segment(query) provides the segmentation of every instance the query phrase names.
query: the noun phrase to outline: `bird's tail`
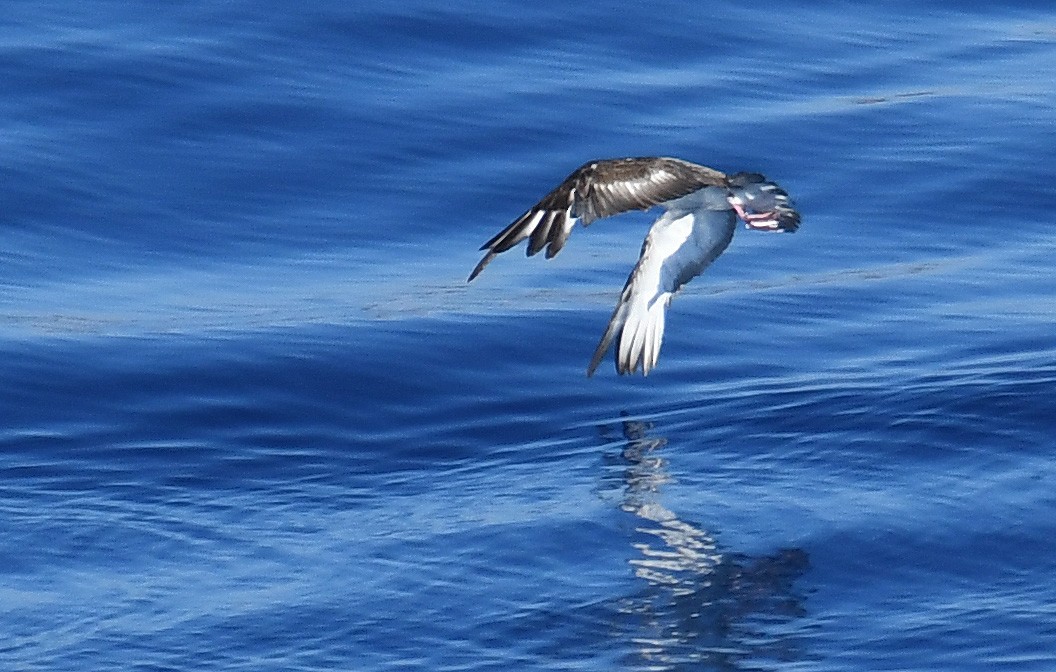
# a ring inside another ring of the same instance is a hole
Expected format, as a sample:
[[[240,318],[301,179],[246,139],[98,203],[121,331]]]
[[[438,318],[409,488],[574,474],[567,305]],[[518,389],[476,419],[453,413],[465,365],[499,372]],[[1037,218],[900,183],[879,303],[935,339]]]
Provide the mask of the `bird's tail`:
[[[587,370],[588,377],[593,375],[615,338],[616,342],[615,355],[617,372],[621,374],[635,373],[640,368],[645,376],[655,367],[658,360],[664,332],[666,309],[672,295],[665,291],[649,299],[638,297],[632,303],[629,292],[625,291],[615,309],[604,334],[599,342]]]

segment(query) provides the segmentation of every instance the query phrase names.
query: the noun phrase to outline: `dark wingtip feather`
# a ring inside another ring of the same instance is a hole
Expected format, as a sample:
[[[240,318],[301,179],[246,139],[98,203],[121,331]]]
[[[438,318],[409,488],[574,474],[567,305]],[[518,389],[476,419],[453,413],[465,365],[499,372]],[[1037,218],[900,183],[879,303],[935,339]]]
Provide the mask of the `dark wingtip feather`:
[[[467,280],[467,284],[477,277],[484,269],[495,257],[497,253],[493,251],[489,251],[488,254],[483,257],[470,274]]]
[[[622,328],[624,322],[625,304],[624,298],[621,297],[610,318],[605,331],[598,344],[594,352],[590,363],[587,370],[587,377],[592,377],[595,372],[603,360],[619,330]],[[616,363],[617,369],[621,374],[625,372],[620,369],[620,365],[617,348],[616,353]]]
[[[556,225],[559,213],[554,211],[546,211],[541,216],[538,223],[530,235],[527,256],[533,256],[543,249],[549,243],[552,231]]]

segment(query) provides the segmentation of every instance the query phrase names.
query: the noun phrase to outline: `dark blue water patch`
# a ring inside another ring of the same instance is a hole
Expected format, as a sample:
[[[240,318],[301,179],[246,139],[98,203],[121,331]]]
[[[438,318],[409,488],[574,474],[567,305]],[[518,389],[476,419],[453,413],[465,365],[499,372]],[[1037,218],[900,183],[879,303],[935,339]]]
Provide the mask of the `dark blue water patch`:
[[[833,659],[852,663],[860,646],[875,647],[887,665],[909,664],[911,658],[939,668],[960,669],[985,669],[987,660],[1016,659],[1028,669],[1045,669],[1052,656],[1022,642],[1019,638],[966,636],[967,631],[1001,633],[1030,630],[1032,639],[1052,634],[1046,618],[1039,618],[1049,597],[1049,590],[1032,588],[1040,575],[1052,570],[1039,566],[1031,540],[1038,530],[1019,526],[969,533],[962,529],[933,531],[941,540],[900,535],[877,528],[867,550],[845,535],[820,549],[813,559],[820,567],[828,566],[830,553],[857,567],[841,579],[846,586],[836,607],[817,605],[861,635],[842,636],[834,645],[843,651]],[[930,577],[920,590],[908,594],[897,586],[925,575]],[[933,646],[936,640],[957,640],[958,646],[950,648]],[[900,619],[887,618],[882,612],[893,607],[903,612]],[[862,551],[867,552],[871,560],[865,563]]]
[[[161,15],[154,26],[166,35],[139,41],[134,38],[116,47],[104,35],[70,29],[41,39],[44,45],[6,52],[16,91],[26,92],[14,113],[27,121],[12,138],[19,151],[9,164],[7,211],[11,224],[53,234],[54,245],[69,258],[118,256],[129,245],[152,256],[221,253],[246,242],[269,237],[274,245],[318,240],[309,225],[280,225],[260,214],[290,207],[319,210],[333,194],[355,192],[353,185],[367,177],[369,170],[348,161],[356,155],[347,148],[359,140],[337,84],[328,93],[303,72],[303,58],[276,55],[293,47],[280,36],[260,36],[220,37],[183,22],[190,18]],[[63,237],[81,244],[61,245]],[[41,118],[57,122],[40,125]]]
[[[3,414],[8,418],[4,441],[14,450],[27,450],[43,461],[81,459],[119,465],[126,454],[162,481],[214,487],[250,487],[259,478],[302,479],[325,477],[318,457],[333,450],[348,460],[379,460],[387,470],[425,466],[438,459],[467,460],[480,458],[479,448],[494,447],[494,432],[507,427],[534,427],[544,437],[549,408],[576,406],[564,392],[560,398],[548,398],[529,389],[520,392],[509,383],[542,365],[529,357],[548,336],[531,324],[521,325],[517,340],[491,322],[479,321],[473,325],[433,321],[411,322],[358,329],[330,328],[196,339],[147,337],[50,342],[48,348],[9,345],[9,354],[21,363],[4,370]],[[483,355],[472,366],[451,367],[451,361],[474,362],[471,352]],[[578,361],[572,390],[582,385]],[[480,379],[481,366],[493,372],[492,378]],[[481,353],[486,331],[491,354]],[[534,328],[538,336],[525,341]]]
[[[12,92],[0,106],[4,132],[0,353],[0,497],[2,662],[19,669],[144,668],[534,668],[746,669],[882,667],[1051,668],[1052,407],[1050,164],[1052,17],[1048,7],[892,5],[882,8],[640,5],[616,13],[604,8],[477,4],[457,9],[429,1],[387,6],[186,3],[147,11],[114,3],[11,7],[0,67]],[[609,362],[589,381],[583,371],[651,219],[637,214],[580,232],[553,262],[509,256],[467,287],[476,247],[586,159],[671,153],[727,170],[762,170],[788,188],[805,214],[796,236],[738,236],[729,252],[674,300],[661,365],[648,379],[616,377]]]
[[[484,15],[475,40],[457,42],[458,64],[478,67],[485,86],[460,81],[454,71],[456,42],[441,36],[465,23],[449,12],[374,13],[381,26],[445,45],[444,53],[429,55],[410,39],[405,57],[396,56],[393,73],[343,89],[343,79],[375,61],[373,53],[352,45],[339,63],[322,68],[314,60],[325,54],[340,54],[352,38],[340,28],[360,21],[359,13],[328,9],[285,28],[259,25],[244,8],[222,15],[218,25],[242,26],[221,40],[216,26],[197,28],[184,13],[162,14],[153,25],[167,35],[166,50],[133,41],[116,50],[100,35],[92,39],[54,37],[53,62],[33,50],[10,53],[12,71],[44,74],[22,83],[22,90],[62,92],[35,104],[30,97],[20,111],[28,120],[50,116],[38,107],[68,98],[63,116],[77,109],[76,123],[28,127],[11,170],[9,209],[14,224],[30,228],[49,241],[43,253],[25,259],[24,271],[39,267],[47,253],[90,264],[134,264],[189,256],[251,254],[377,239],[380,230],[414,237],[424,230],[436,231],[490,207],[464,196],[481,187],[452,186],[479,182],[484,167],[534,164],[540,132],[581,139],[591,126],[631,110],[654,110],[629,126],[609,130],[605,143],[579,139],[563,150],[569,157],[545,172],[559,175],[591,155],[662,152],[687,153],[735,170],[770,154],[785,157],[789,127],[753,129],[737,103],[726,109],[742,119],[736,130],[687,121],[691,137],[648,147],[638,135],[655,111],[695,105],[713,116],[715,107],[693,101],[714,100],[718,82],[697,88],[660,82],[634,82],[635,98],[623,93],[599,119],[605,87],[629,88],[616,67],[621,60],[590,43],[568,50],[561,60],[575,73],[600,72],[562,91],[555,121],[515,138],[508,108],[496,108],[491,99],[512,93],[485,65],[509,22],[510,8]],[[962,143],[973,131],[947,123],[960,114],[942,107],[934,113],[939,124],[905,116],[922,102],[907,98],[897,107],[869,106],[847,130],[801,115],[797,125],[811,137],[859,138],[865,130],[898,140],[886,156],[911,162],[937,140],[906,141],[950,127]],[[871,182],[890,190],[890,176],[865,174],[835,181],[836,190],[861,202],[861,187]],[[68,76],[67,61],[77,62],[76,85],[99,99],[69,99],[76,91],[46,76]],[[800,156],[762,162],[761,168],[791,175],[791,166],[812,160]],[[514,52],[506,67],[530,69],[536,62]],[[556,97],[548,89],[537,102],[553,107]],[[754,60],[744,76],[762,77]],[[343,197],[351,206],[344,212],[332,204]],[[306,42],[306,29],[323,38]],[[525,188],[525,202],[539,194]],[[863,154],[846,159],[863,165]],[[868,70],[859,76],[876,85]]]

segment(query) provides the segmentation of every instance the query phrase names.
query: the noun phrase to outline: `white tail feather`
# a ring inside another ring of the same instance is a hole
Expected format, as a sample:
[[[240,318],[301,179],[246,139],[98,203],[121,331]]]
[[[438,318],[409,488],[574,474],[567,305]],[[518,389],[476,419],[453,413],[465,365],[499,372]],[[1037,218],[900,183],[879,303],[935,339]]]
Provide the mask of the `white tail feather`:
[[[649,299],[641,297],[629,305],[617,347],[617,367],[620,373],[635,373],[640,366],[645,376],[656,366],[664,333],[666,309],[672,295],[666,291]]]

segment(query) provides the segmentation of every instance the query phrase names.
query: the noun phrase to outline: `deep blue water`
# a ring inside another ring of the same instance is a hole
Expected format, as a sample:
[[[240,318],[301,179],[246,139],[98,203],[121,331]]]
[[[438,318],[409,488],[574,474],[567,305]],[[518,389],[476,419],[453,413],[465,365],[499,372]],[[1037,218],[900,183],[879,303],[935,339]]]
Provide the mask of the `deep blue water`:
[[[5,5],[0,43],[0,668],[15,670],[984,670],[1056,668],[1056,67],[1056,11],[1046,3],[960,5],[945,3],[630,3],[607,7],[548,2],[208,3],[36,2]],[[467,286],[480,245],[588,158],[671,154],[728,171],[761,170],[790,190],[805,219],[795,236],[739,231],[729,251],[673,301],[660,367],[647,378],[583,373],[652,217],[637,212],[578,231],[553,261],[508,253]]]

